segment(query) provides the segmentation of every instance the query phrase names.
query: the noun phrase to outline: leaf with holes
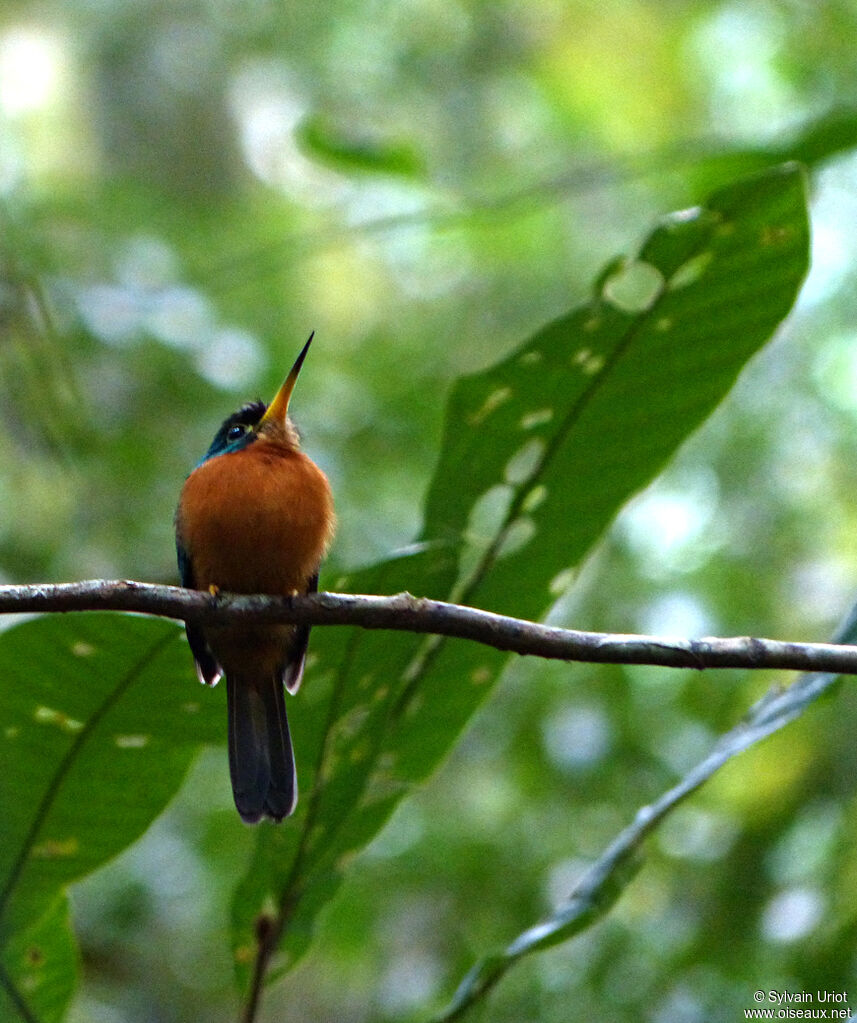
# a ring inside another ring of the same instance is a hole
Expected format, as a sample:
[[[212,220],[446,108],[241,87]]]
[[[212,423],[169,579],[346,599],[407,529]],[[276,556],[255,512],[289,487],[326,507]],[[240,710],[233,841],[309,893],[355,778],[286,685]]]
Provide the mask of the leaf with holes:
[[[143,833],[177,790],[190,761],[201,743],[223,741],[225,713],[222,697],[203,700],[190,682],[189,653],[175,624],[132,616],[100,614],[74,617],[48,616],[14,627],[0,635],[0,805],[3,809],[3,839],[0,845],[0,944],[4,948],[0,983],[10,1004],[29,1005],[43,983],[56,991],[66,971],[67,945],[54,941],[43,948],[44,920],[57,914],[64,888],[122,850]]]
[[[792,306],[808,266],[809,233],[802,172],[790,164],[717,191],[704,206],[665,217],[632,260],[615,260],[599,275],[590,301],[545,327],[500,364],[458,382],[451,395],[439,463],[428,495],[421,539],[412,552],[336,583],[358,592],[409,591],[536,619],[568,588],[580,563],[625,502],[659,472],[671,455],[727,393],[745,362],[763,345]],[[319,908],[335,889],[347,860],[379,831],[400,798],[437,765],[498,677],[507,655],[472,644],[392,633],[324,629],[313,634],[313,668],[292,717],[303,794],[296,819],[282,828],[259,829],[255,857],[233,903],[233,937],[241,982],[246,983],[255,957],[259,915],[273,913],[283,931],[284,967],[307,948]]]
[[[744,364],[763,345],[792,306],[808,266],[809,233],[802,172],[793,164],[717,191],[704,206],[665,217],[632,260],[612,263],[598,279],[590,302],[548,326],[497,367],[459,382],[451,397],[441,463],[428,498],[424,535],[458,542],[466,563],[457,591],[463,601],[503,613],[536,619],[572,581],[578,566],[626,501],[658,473],[685,438],[710,414],[732,385]],[[435,661],[423,708],[406,716],[391,745],[408,781],[424,777],[428,763],[425,740],[457,705],[465,719],[480,697],[467,698],[462,679],[493,681],[499,663],[476,648],[446,643]],[[472,536],[473,486],[496,505],[493,527],[480,536]],[[466,489],[448,485],[453,478],[468,480]],[[475,420],[477,430],[460,429]]]

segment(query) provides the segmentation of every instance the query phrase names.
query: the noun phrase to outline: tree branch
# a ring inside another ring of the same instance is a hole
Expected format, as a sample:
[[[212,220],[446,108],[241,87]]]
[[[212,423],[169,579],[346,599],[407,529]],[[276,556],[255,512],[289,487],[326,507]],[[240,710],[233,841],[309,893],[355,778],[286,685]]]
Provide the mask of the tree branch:
[[[693,668],[771,668],[857,674],[857,646],[826,643],[789,642],[749,637],[686,639],[669,637],[598,633],[558,628],[482,610],[401,593],[391,596],[328,593],[283,597],[212,594],[175,587],[122,580],[93,580],[62,584],[0,585],[0,613],[110,611],[133,612],[194,622],[217,623],[241,621],[298,623],[318,626],[343,625],[441,635],[475,641],[500,650],[557,660]]]
[[[751,709],[741,722],[719,738],[709,753],[689,770],[682,779],[653,802],[639,809],[634,818],[613,840],[583,874],[566,900],[551,915],[522,932],[502,950],[479,960],[467,973],[449,1005],[432,1019],[430,1023],[453,1023],[461,1018],[496,985],[509,970],[524,957],[568,940],[593,925],[606,915],[633,878],[642,863],[642,847],[645,840],[680,803],[695,792],[731,759],[791,722],[836,682],[837,675],[828,673],[803,674],[789,688],[773,687]]]
[[[432,1018],[431,1023],[452,1023],[459,1020],[492,990],[508,971],[524,957],[568,940],[595,924],[606,915],[631,881],[642,863],[642,848],[646,839],[679,804],[694,793],[733,758],[798,718],[807,708],[835,685],[838,677],[835,673],[813,672],[802,674],[789,688],[776,684],[756,702],[741,721],[717,740],[709,752],[677,782],[651,803],[639,809],[630,823],[623,828],[582,875],[565,901],[550,915],[522,932],[504,948],[477,961],[463,979],[448,1006]],[[857,638],[857,608],[855,604],[835,633],[834,641],[853,644]]]

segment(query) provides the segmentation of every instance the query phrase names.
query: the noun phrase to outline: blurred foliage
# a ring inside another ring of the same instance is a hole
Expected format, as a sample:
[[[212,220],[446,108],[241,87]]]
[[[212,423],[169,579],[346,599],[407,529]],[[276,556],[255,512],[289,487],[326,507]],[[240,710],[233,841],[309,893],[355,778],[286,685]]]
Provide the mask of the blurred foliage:
[[[333,478],[342,525],[323,584],[414,539],[441,440],[443,399],[453,378],[494,363],[533,330],[581,301],[598,266],[633,244],[663,211],[693,204],[735,176],[794,155],[812,162],[813,268],[796,314],[660,478],[623,511],[550,620],[606,630],[825,637],[851,600],[857,555],[855,276],[855,9],[852,2],[697,1],[681,4],[643,0],[294,5],[232,1],[46,3],[7,3],[0,14],[0,568],[9,581],[114,576],[174,581],[171,517],[179,486],[224,415],[248,396],[270,396],[310,328],[319,336],[295,406],[308,449]],[[445,766],[404,804],[350,871],[309,955],[267,995],[264,1019],[406,1019],[444,1001],[470,964],[551,908],[630,816],[680,775],[772,680],[767,676],[527,663],[514,663]],[[856,972],[854,694],[848,688],[727,769],[652,840],[646,865],[603,925],[513,970],[490,998],[488,1019],[584,1020],[734,1021],[758,988],[848,990]],[[70,1018],[83,1021],[235,1019],[228,907],[252,846],[230,809],[223,748],[199,759],[178,798],[133,848],[72,891],[73,924],[83,947],[83,981]]]
[[[807,270],[809,233],[802,170],[792,163],[721,189],[701,207],[664,218],[632,259],[607,265],[587,303],[550,324],[497,365],[459,380],[450,397],[441,454],[429,491],[422,540],[407,557],[392,557],[340,583],[364,593],[409,587],[430,597],[454,597],[534,616],[572,584],[576,569],[619,509],[722,397],[748,356],[764,342],[792,305]],[[41,918],[65,900],[67,885],[91,872],[141,836],[177,790],[198,744],[220,738],[215,700],[186,701],[179,684],[188,661],[175,626],[116,615],[73,620],[51,615],[7,631],[0,642],[0,705],[4,706],[4,769],[0,775],[0,797],[7,823],[0,865],[0,935],[5,952],[0,961],[5,1017],[60,1019],[57,988],[68,994],[74,973],[67,926],[54,925],[46,942]],[[494,685],[507,659],[473,644],[451,643],[418,635],[327,629],[315,638],[307,691],[293,727],[304,799],[288,827],[256,829],[253,858],[234,899],[232,944],[241,992],[249,989],[261,920],[288,906],[280,950],[292,968],[310,946],[319,914],[340,886],[345,865],[376,836],[412,785],[430,775]],[[595,918],[591,910],[572,922],[563,909],[555,936],[527,942],[529,947],[555,945]],[[611,903],[625,886],[613,882]]]

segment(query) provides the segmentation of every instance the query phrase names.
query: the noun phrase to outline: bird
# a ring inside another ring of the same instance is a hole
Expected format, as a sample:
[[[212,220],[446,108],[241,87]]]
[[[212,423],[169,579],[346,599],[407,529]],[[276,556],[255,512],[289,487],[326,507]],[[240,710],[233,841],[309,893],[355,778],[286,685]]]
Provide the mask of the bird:
[[[176,550],[183,587],[218,593],[290,595],[317,592],[320,565],[334,536],[335,518],[331,489],[326,475],[301,449],[299,433],[288,412],[293,389],[314,336],[313,331],[271,403],[250,401],[224,420],[207,451],[183,484],[175,516]],[[251,825],[266,817],[278,822],[293,813],[297,802],[297,777],[283,690],[295,694],[302,680],[310,631],[308,625],[235,623],[214,625],[186,622],[186,634],[200,681],[209,686],[226,677],[229,769],[235,805],[243,821]]]

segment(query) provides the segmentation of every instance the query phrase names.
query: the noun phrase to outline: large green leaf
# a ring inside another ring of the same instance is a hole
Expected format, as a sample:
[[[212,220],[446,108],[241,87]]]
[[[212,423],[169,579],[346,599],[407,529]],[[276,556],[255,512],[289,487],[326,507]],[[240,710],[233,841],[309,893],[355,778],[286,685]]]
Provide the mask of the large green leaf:
[[[68,923],[45,926],[44,921],[66,913],[62,891],[68,883],[85,875],[139,837],[172,797],[200,743],[222,741],[225,715],[221,699],[205,699],[191,686],[188,651],[175,624],[135,616],[100,615],[44,617],[15,627],[0,635],[0,804],[3,810],[3,837],[0,846],[0,943],[3,947],[1,985],[12,1005],[31,1005],[39,990],[57,992],[63,984],[43,978],[68,978],[68,942],[58,940]],[[70,995],[74,979],[64,987]]]
[[[720,190],[702,207],[665,217],[632,260],[616,260],[599,277],[589,302],[543,329],[499,365],[460,381],[452,392],[439,464],[428,496],[422,538],[413,552],[350,577],[342,584],[357,592],[411,591],[438,598],[453,597],[499,611],[537,618],[569,585],[577,567],[626,500],[657,473],[680,444],[726,394],[745,362],[771,335],[793,303],[808,265],[808,227],[802,173],[789,165]],[[295,960],[309,944],[317,911],[335,889],[347,859],[376,834],[399,799],[437,765],[498,676],[507,658],[484,647],[397,634],[318,629],[313,639],[314,668],[292,714],[303,796],[296,819],[279,828],[261,827],[252,865],[237,893],[233,909],[235,953],[243,983],[254,958],[260,914],[281,913],[286,964]]]

